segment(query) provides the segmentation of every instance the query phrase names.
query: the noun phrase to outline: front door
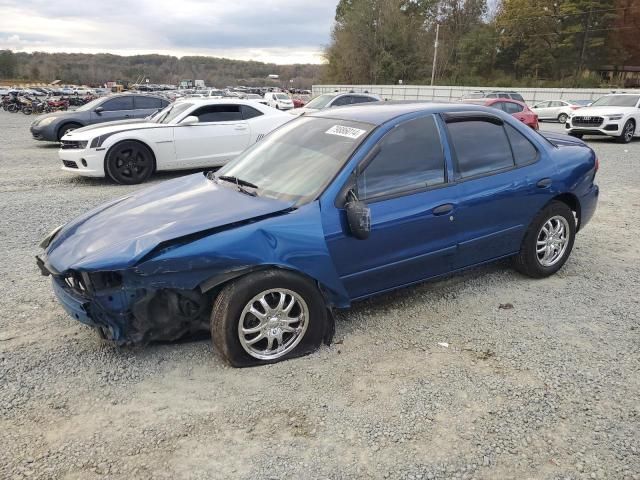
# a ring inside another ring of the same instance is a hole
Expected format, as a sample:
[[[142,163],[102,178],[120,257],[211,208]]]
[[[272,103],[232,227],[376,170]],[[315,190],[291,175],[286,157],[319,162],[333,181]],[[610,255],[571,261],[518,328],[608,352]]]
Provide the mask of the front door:
[[[229,104],[203,106],[191,113],[190,116],[196,116],[199,120],[197,124],[183,125],[177,124],[174,130],[174,137],[176,153],[176,164],[173,168],[191,168],[223,165],[240,154],[249,144],[251,134],[249,125],[242,117],[239,105]]]
[[[97,123],[134,118],[135,114],[133,95],[122,95],[105,101],[99,106],[102,110],[99,112],[91,111],[91,123]]]
[[[371,232],[368,239],[358,240],[349,234],[344,210],[335,210],[337,218],[323,219],[327,244],[336,268],[351,298],[355,299],[445,273],[452,268],[452,257],[455,250],[454,223],[450,218],[456,213],[457,187],[447,183],[445,160],[439,131],[432,114],[402,123],[385,135],[374,149],[378,154],[366,160],[367,165],[360,165],[355,186],[355,193],[359,199],[367,203],[371,211]]]

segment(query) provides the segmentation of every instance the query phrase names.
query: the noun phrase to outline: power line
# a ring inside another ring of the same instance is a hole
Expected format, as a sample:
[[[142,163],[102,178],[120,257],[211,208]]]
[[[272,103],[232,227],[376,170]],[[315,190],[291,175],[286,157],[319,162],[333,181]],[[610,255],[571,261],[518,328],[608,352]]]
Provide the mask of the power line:
[[[495,38],[502,38],[525,37],[534,37],[555,36],[572,35],[584,33],[588,33],[609,31],[613,31],[633,29],[638,29],[638,26],[631,26],[627,27],[617,27],[611,28],[591,29],[568,32],[567,31],[559,32],[535,34],[528,34],[524,33],[518,34],[499,34],[495,35]]]

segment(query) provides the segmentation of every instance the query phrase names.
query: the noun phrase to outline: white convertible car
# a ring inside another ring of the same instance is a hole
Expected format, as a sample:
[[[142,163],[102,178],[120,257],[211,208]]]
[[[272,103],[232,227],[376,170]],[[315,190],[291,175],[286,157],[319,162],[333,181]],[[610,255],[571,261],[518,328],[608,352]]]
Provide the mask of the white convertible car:
[[[188,99],[169,106],[145,121],[130,121],[96,125],[73,130],[62,138],[59,156],[63,164],[62,169],[79,175],[97,177],[109,177],[120,184],[137,184],[145,181],[155,170],[173,170],[221,166],[271,131],[292,119],[290,115],[254,101],[235,99],[210,100],[200,99]]]

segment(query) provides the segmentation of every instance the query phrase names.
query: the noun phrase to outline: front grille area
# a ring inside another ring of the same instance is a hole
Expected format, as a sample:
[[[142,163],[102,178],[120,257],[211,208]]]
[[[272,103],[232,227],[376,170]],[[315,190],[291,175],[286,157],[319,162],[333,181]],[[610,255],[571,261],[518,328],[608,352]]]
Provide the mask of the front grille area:
[[[63,163],[65,167],[70,168],[78,169],[78,166],[76,162],[75,161],[63,160]]]
[[[574,116],[572,119],[573,126],[584,127],[597,127],[601,126],[604,120],[603,117],[593,116]]]
[[[86,141],[63,141],[65,140],[61,141],[61,149],[83,149],[86,147],[87,143]]]

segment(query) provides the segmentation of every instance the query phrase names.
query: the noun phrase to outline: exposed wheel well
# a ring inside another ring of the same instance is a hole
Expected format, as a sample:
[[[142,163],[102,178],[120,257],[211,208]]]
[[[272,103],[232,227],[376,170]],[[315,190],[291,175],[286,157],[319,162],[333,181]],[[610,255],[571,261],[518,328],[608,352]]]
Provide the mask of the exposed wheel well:
[[[578,198],[574,195],[570,193],[563,193],[553,198],[552,201],[559,201],[565,203],[574,213],[576,217],[576,231],[580,229],[581,215],[581,207]]]
[[[156,159],[155,154],[152,148],[144,142],[139,140],[133,139],[124,139],[117,142],[109,148],[104,157],[104,169],[107,173],[107,163],[110,154],[113,149],[117,146],[124,142],[133,142],[137,143],[146,148],[149,152],[152,158],[153,164],[153,172],[155,172],[157,167]]]

